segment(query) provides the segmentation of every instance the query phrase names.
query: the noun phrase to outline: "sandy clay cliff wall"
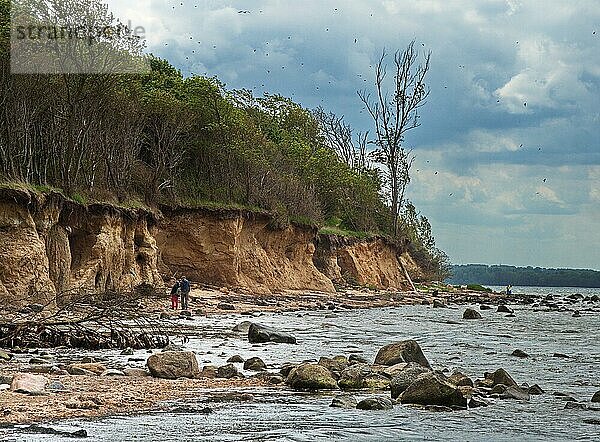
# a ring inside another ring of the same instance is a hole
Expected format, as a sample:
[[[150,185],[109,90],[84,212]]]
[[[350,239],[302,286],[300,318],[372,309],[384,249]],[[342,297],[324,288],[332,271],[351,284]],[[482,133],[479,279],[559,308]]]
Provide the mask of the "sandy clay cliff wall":
[[[162,207],[160,216],[142,210],[122,209],[100,204],[83,206],[66,199],[59,194],[42,195],[22,190],[4,190],[0,191],[0,300],[14,304],[41,303],[64,303],[74,294],[113,291],[129,291],[142,282],[161,287],[172,276],[186,275],[191,281],[221,286],[243,288],[258,293],[270,293],[285,290],[308,290],[331,292],[335,290],[333,282],[352,282],[382,288],[409,288],[400,263],[404,264],[411,274],[418,274],[418,268],[406,253],[399,258],[396,249],[381,239],[362,241],[320,236],[313,228],[297,226],[274,228],[269,215],[236,210],[173,209]]]

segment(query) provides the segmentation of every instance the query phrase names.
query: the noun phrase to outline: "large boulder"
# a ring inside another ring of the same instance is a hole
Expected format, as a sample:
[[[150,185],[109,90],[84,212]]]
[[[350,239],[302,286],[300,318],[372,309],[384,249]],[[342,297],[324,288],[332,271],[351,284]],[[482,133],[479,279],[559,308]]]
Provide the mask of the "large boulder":
[[[367,389],[376,390],[384,390],[390,388],[390,379],[383,375],[377,373],[373,373],[366,376],[363,380],[363,388]]]
[[[394,376],[391,381],[390,385],[392,398],[395,399],[399,397],[419,376],[430,371],[429,369],[424,367],[419,364],[415,363],[408,363],[405,368]]]
[[[592,397],[591,402],[597,403],[600,402],[600,391],[597,391]]]
[[[217,368],[216,377],[221,378],[230,379],[239,376],[239,373],[237,369],[233,364],[229,363],[229,364],[224,365]]]
[[[267,366],[266,365],[262,359],[258,357],[253,357],[245,361],[243,366],[244,370],[255,371],[259,371],[266,370]]]
[[[356,409],[363,410],[389,410],[393,409],[393,405],[390,399],[385,397],[377,396],[369,397],[360,401],[357,405]]]
[[[296,344],[296,338],[289,334],[275,330],[275,329],[258,324],[253,323],[249,325],[248,334],[248,339],[250,343],[263,343],[268,342],[285,343]]]
[[[510,375],[510,374],[503,369],[504,368],[499,368],[493,373],[485,375],[486,377],[492,380],[492,385],[494,386],[500,384],[506,385],[507,387],[514,386],[519,386]]]
[[[16,373],[13,378],[10,389],[15,392],[20,393],[32,395],[39,395],[43,394],[46,386],[49,382],[47,378],[41,375],[37,375],[28,373]]]
[[[406,404],[435,405],[451,407],[467,407],[467,400],[460,391],[458,387],[448,382],[446,377],[439,373],[435,372],[429,372],[421,375],[404,391],[401,397],[401,403]]]
[[[482,315],[476,310],[471,308],[467,308],[463,314],[463,319],[471,320],[476,319],[482,319]]]
[[[332,358],[324,357],[320,358],[318,363],[326,368],[331,371],[340,373],[347,368],[349,364],[348,359],[344,356],[336,356]]]
[[[168,351],[151,355],[146,362],[152,376],[165,379],[175,379],[183,377],[188,378],[196,378],[199,374],[199,366],[194,352],[174,352]]]
[[[504,392],[500,394],[500,399],[513,399],[525,401],[530,401],[530,395],[527,390],[525,390],[517,386],[509,386]]]
[[[357,363],[343,370],[338,381],[339,387],[344,390],[349,390],[360,389],[364,388],[364,380],[373,373],[372,368],[367,364],[361,363]]]
[[[338,385],[328,369],[320,365],[311,363],[302,364],[292,370],[286,380],[292,389],[297,390],[306,390],[310,391],[319,390],[333,390],[338,389]]]
[[[387,345],[380,349],[375,359],[375,364],[382,365],[392,366],[399,363],[403,363],[415,362],[427,368],[432,368],[424,355],[418,343],[414,340],[406,340]]]
[[[357,405],[357,401],[355,397],[351,395],[347,394],[342,394],[333,398],[332,402],[329,407],[340,408],[347,408],[354,409]]]

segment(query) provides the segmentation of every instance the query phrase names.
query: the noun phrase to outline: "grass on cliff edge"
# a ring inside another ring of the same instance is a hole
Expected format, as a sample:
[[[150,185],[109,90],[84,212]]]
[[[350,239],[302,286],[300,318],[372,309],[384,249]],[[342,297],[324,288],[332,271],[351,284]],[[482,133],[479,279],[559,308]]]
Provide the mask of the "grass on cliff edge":
[[[338,227],[332,226],[326,226],[319,229],[319,234],[328,235],[333,235],[346,237],[350,237],[362,239],[368,239],[377,236],[370,232],[361,232],[343,229]]]

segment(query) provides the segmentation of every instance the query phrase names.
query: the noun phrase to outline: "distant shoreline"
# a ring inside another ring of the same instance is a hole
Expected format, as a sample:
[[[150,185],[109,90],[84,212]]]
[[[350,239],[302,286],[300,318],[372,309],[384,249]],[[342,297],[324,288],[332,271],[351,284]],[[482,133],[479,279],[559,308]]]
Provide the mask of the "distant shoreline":
[[[477,284],[499,286],[504,286],[508,285],[528,287],[561,287],[584,288],[600,288],[600,271],[587,269],[561,269],[534,267],[521,267],[501,265],[469,264],[467,265],[452,265],[451,270],[452,276],[446,282],[453,285],[472,284]]]

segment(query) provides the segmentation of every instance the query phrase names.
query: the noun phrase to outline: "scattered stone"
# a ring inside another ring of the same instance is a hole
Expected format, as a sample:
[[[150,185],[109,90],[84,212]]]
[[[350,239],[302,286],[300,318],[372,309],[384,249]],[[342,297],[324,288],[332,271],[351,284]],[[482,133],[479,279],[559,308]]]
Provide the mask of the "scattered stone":
[[[346,394],[341,394],[335,397],[334,397],[330,406],[336,408],[343,408],[352,409],[356,408],[358,403],[356,398],[352,395]]]
[[[469,400],[468,404],[468,408],[474,408],[487,407],[489,404],[484,400],[480,398],[474,397],[473,397]]]
[[[223,302],[222,302],[218,304],[217,308],[221,310],[226,310],[231,311],[235,310],[235,306],[231,304]]]
[[[373,366],[372,369],[377,372],[391,379],[404,370],[409,364],[405,363],[400,363],[392,366],[382,366],[381,370],[378,366]]]
[[[493,308],[490,306],[485,304],[481,304],[480,306],[480,310],[490,310]]]
[[[243,366],[244,370],[255,371],[259,371],[266,370],[267,366],[266,365],[262,359],[258,357],[253,357],[247,360],[246,360]]]
[[[231,357],[225,362],[232,363],[243,363],[246,361],[239,355],[235,355]]]
[[[47,364],[48,361],[44,359],[38,358],[32,358],[29,360],[29,364]]]
[[[519,349],[517,349],[513,351],[511,355],[512,356],[520,358],[528,358],[529,356],[528,354],[523,351]]]
[[[98,398],[94,397],[88,397],[81,396],[78,398],[73,398],[69,400],[65,403],[65,407],[70,409],[91,410],[95,409],[99,409],[102,403]]]
[[[362,400],[357,404],[356,408],[360,410],[389,410],[393,409],[393,405],[390,399],[384,397],[378,396],[374,396]]]
[[[78,369],[82,369],[95,374],[96,375],[100,375],[108,369],[102,364],[93,362],[91,363],[86,363],[72,364],[67,367],[67,371],[71,374]]]
[[[269,383],[274,384],[272,385],[277,385],[281,384],[285,381],[283,377],[279,375],[273,375],[268,378]]]
[[[249,328],[252,323],[249,321],[244,321],[234,327],[233,328],[232,330],[235,332],[247,333]]]
[[[488,376],[492,381],[493,386],[500,384],[504,384],[508,387],[513,386],[518,387],[518,385],[510,375],[503,368],[499,368],[493,373]],[[488,377],[486,374],[486,378]]]
[[[311,391],[318,390],[335,390],[339,388],[335,380],[327,369],[321,365],[310,363],[302,364],[292,370],[289,375],[286,381],[293,390],[307,390]]]
[[[17,393],[32,395],[42,395],[49,381],[47,378],[41,375],[37,375],[28,373],[16,373],[13,378],[10,389]]]
[[[587,405],[583,403],[582,403],[570,401],[566,402],[564,409],[583,409],[583,410],[587,409]]]
[[[180,317],[191,318],[192,315],[191,311],[187,310],[183,310],[179,313]]]
[[[93,372],[89,370],[77,367],[68,367],[68,368],[67,372],[71,375],[78,376],[96,376],[96,373]]]
[[[529,386],[528,393],[531,395],[540,395],[544,393],[544,391],[539,385],[535,384],[530,387]]]
[[[506,385],[502,384],[497,384],[490,390],[490,394],[494,395],[498,395],[502,394],[506,391],[508,387]]]
[[[340,373],[347,368],[349,363],[348,359],[344,356],[335,356],[334,358],[320,357],[318,364],[323,366],[332,372],[336,372]]]
[[[500,304],[497,309],[497,312],[500,313],[514,313],[513,310],[512,310],[505,305],[504,304]]]
[[[466,408],[467,404],[467,400],[456,386],[448,382],[446,377],[440,373],[434,372],[429,372],[420,375],[402,394],[401,399],[402,404],[438,405],[451,407],[454,406]]]
[[[466,386],[473,387],[474,385],[472,379],[460,372],[456,371],[452,374],[452,375],[448,377],[448,381],[453,384],[457,386]]]
[[[87,431],[83,429],[77,430],[72,432],[68,431],[59,430],[49,427],[42,426],[35,424],[33,424],[27,427],[20,427],[18,430],[19,432],[30,434],[51,435],[62,436],[69,438],[87,438],[88,436]]]
[[[558,358],[569,358],[569,356],[565,354],[559,353],[555,353],[554,352],[553,357]]]
[[[421,375],[430,371],[429,369],[424,367],[419,364],[415,363],[409,363],[402,371],[392,378],[390,385],[391,391],[391,395],[392,399],[396,399]]]
[[[432,368],[424,355],[418,343],[414,340],[406,340],[387,345],[380,349],[375,359],[375,364],[391,366],[401,363],[415,362],[427,368]]]
[[[433,308],[445,308],[447,307],[445,303],[442,301],[438,299],[434,299],[433,302]]]
[[[165,379],[176,379],[181,377],[190,378],[194,378],[198,376],[199,370],[197,359],[193,352],[179,352],[168,351],[157,353],[150,356],[146,362],[152,376]]]
[[[592,402],[596,403],[600,402],[600,391],[598,391],[592,396],[591,401]]]
[[[125,376],[134,377],[147,377],[152,375],[147,371],[147,370],[139,368],[127,368],[123,370],[123,372]]]
[[[513,399],[526,401],[530,401],[530,396],[528,392],[524,390],[517,386],[509,386],[500,396],[501,399]]]
[[[467,308],[463,314],[463,319],[470,320],[478,319],[482,319],[482,318],[481,314],[477,311],[471,308]]]
[[[368,375],[363,379],[363,388],[374,390],[379,390],[388,389],[390,386],[390,379],[380,374],[372,373]]]
[[[296,338],[289,334],[288,333],[280,332],[272,328],[253,323],[249,326],[248,333],[248,338],[250,343],[263,343],[268,342],[285,343],[296,344]]]
[[[46,390],[56,392],[62,392],[67,391],[66,388],[61,382],[57,381],[52,381],[46,386]]]
[[[364,388],[364,381],[366,377],[372,374],[372,368],[367,364],[361,363],[357,363],[343,370],[338,381],[339,387],[344,390],[351,390]]]
[[[216,377],[221,378],[230,379],[239,376],[239,373],[237,369],[234,365],[230,363],[222,366],[217,369]]]
[[[357,354],[351,354],[348,359],[349,365],[351,365],[357,363],[368,363],[368,360],[365,358]]]
[[[218,373],[218,368],[213,365],[205,365],[202,370],[199,376],[199,377],[204,378],[208,378],[213,379],[217,377]]]
[[[106,371],[101,374],[101,376],[109,377],[116,376],[125,376],[125,374],[123,371],[115,369],[107,369]]]
[[[130,347],[125,348],[120,354],[123,355],[130,356],[134,354],[134,350]]]

